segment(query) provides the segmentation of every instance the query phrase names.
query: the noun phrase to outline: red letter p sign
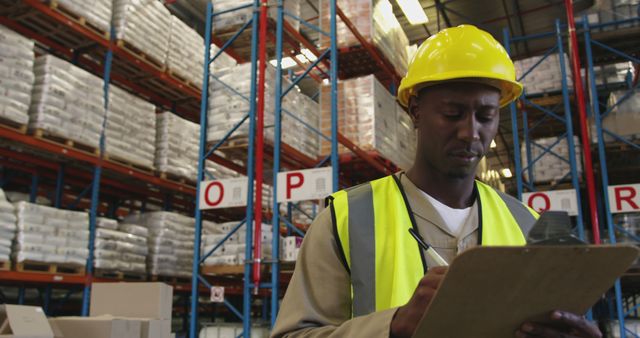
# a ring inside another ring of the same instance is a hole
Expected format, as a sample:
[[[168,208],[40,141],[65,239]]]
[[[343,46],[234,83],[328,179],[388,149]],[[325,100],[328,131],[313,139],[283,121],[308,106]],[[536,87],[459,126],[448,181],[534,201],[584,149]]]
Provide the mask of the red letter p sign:
[[[293,189],[301,187],[304,183],[304,177],[302,173],[298,172],[292,172],[286,174],[286,198],[289,199],[291,198],[291,192]],[[294,179],[298,179],[297,180],[294,184]]]

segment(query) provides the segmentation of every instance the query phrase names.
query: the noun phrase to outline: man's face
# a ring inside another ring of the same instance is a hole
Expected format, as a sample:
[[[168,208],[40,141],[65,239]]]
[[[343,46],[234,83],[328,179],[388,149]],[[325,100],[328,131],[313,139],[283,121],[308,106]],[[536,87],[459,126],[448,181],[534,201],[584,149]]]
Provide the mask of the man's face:
[[[415,161],[425,161],[427,165],[444,175],[455,178],[465,178],[475,174],[476,167],[480,160],[486,153],[497,132],[499,121],[499,106],[500,94],[499,90],[487,85],[469,82],[452,82],[424,88],[417,97],[411,97],[409,105],[409,111],[418,130],[418,153]]]

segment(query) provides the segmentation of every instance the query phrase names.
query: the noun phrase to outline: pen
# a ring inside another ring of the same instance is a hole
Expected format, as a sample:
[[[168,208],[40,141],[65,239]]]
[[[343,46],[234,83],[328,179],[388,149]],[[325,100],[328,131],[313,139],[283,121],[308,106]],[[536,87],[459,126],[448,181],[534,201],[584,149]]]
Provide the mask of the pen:
[[[435,249],[426,243],[418,233],[412,228],[410,228],[409,231],[410,233],[418,243],[432,259],[436,262],[437,266],[448,266],[448,264],[435,250]]]

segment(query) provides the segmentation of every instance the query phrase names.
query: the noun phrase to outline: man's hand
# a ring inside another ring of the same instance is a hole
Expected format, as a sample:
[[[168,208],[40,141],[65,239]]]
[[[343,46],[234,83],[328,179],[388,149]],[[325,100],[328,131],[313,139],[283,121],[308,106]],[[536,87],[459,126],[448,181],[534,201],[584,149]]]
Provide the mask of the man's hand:
[[[582,316],[567,312],[559,311],[553,311],[550,317],[553,322],[566,327],[566,329],[560,330],[547,325],[531,323],[524,323],[516,333],[515,336],[518,338],[531,338],[535,337],[556,338],[601,338],[602,334],[598,328],[598,327],[588,321]]]
[[[391,337],[398,338],[411,337],[415,331],[434,295],[447,271],[447,267],[434,267],[429,269],[426,275],[422,278],[413,295],[407,304],[398,309],[391,323]]]

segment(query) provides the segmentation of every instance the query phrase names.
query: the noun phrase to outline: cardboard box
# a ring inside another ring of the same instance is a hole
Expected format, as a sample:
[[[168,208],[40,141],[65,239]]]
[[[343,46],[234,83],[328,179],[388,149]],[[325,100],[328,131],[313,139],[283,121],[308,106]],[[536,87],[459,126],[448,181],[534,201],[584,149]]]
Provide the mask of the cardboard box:
[[[54,338],[53,332],[41,307],[15,305],[0,305],[0,337],[5,338]]]
[[[135,282],[133,283],[94,283],[92,287],[91,298],[90,316],[110,315],[120,317],[164,319],[170,320],[172,312],[173,291],[172,287],[166,284],[157,282],[141,283]]]
[[[170,338],[171,334],[171,320],[167,319],[147,319],[143,318],[137,319],[135,320],[139,320],[141,324],[141,331],[140,338]]]
[[[139,320],[120,318],[115,318],[111,316],[101,316],[97,317],[66,317],[50,318],[51,325],[56,327],[57,330],[62,333],[64,338],[141,338],[141,323]]]

